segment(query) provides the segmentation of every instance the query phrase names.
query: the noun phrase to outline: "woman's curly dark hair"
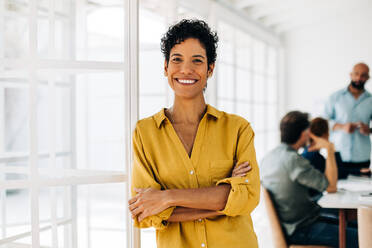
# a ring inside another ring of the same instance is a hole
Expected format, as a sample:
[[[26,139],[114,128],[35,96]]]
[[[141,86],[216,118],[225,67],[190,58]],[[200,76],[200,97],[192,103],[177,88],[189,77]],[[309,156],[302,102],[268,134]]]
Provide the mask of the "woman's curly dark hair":
[[[201,20],[195,19],[184,19],[179,22],[169,27],[168,31],[165,33],[161,39],[161,50],[168,64],[171,49],[177,44],[179,44],[185,40],[189,38],[194,38],[198,39],[206,51],[208,66],[215,63],[217,55],[216,51],[217,47],[218,40],[218,36],[216,32],[211,30],[207,23]]]

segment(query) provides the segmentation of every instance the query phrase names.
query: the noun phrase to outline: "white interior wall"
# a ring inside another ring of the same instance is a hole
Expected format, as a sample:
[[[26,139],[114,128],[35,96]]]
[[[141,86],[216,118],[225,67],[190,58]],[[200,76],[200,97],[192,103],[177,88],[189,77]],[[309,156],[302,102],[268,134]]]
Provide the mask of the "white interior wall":
[[[329,20],[311,24],[286,33],[282,36],[285,49],[285,58],[286,62],[285,73],[285,83],[286,101],[284,104],[286,111],[295,110],[295,109],[309,112],[314,116],[322,112],[324,102],[331,93],[343,87],[346,87],[350,80],[349,74],[354,64],[361,61],[366,62],[372,69],[372,34],[371,30],[372,16],[372,0],[369,4],[362,7],[357,11],[355,10],[347,15],[335,17]],[[372,89],[372,82],[368,82],[366,87],[371,93]]]

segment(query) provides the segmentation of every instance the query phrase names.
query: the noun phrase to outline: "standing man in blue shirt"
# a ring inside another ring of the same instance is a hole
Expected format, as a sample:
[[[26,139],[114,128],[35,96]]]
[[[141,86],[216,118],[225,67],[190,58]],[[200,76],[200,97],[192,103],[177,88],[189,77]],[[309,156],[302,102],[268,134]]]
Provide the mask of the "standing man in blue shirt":
[[[370,173],[371,142],[369,137],[371,133],[370,122],[372,118],[372,96],[364,87],[369,78],[369,67],[364,63],[358,63],[353,68],[352,72],[350,73],[351,81],[347,87],[336,92],[330,96],[325,106],[325,115],[330,121],[330,125],[332,130],[331,139],[335,143],[336,150],[340,151],[343,162],[342,168],[346,174],[357,174]]]

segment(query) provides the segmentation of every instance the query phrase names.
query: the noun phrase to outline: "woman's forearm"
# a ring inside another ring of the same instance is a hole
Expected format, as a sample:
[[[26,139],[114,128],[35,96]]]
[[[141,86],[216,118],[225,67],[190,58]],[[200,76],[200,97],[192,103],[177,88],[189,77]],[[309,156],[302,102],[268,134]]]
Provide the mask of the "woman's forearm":
[[[177,206],[189,208],[209,210],[215,211],[219,211],[224,209],[230,192],[231,186],[228,184],[224,184],[212,187],[189,189],[175,189],[167,190],[167,194],[169,194],[169,206]]]
[[[326,162],[325,175],[327,178],[329,182],[329,185],[327,189],[327,192],[336,192],[337,190],[337,182],[338,176],[337,165],[335,157],[335,153],[333,144],[330,144],[330,145],[327,150],[327,157]]]
[[[173,212],[169,219],[166,221],[171,222],[179,222],[192,221],[209,217],[212,217],[222,215],[222,214],[212,210],[197,209],[180,207],[176,207]]]

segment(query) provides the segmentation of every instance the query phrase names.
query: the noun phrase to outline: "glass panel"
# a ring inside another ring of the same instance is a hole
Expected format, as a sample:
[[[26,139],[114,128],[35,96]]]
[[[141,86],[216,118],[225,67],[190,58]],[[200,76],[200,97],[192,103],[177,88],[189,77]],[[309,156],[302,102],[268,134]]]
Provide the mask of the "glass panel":
[[[92,1],[82,1],[77,7],[76,12],[78,15],[76,19],[77,43],[76,51],[78,60],[109,61],[124,61],[124,21],[124,14],[123,1],[115,1],[115,4],[109,1],[101,0],[96,0]]]
[[[229,64],[232,64],[234,56],[233,47],[232,43],[226,41],[220,40],[219,43],[217,50],[217,61]]]
[[[256,158],[258,162],[262,160],[262,159],[265,154],[265,133],[261,131],[256,131],[258,130],[254,129],[255,135],[255,144],[256,154]]]
[[[237,79],[236,77],[237,86],[237,90],[236,95],[237,93],[237,99],[247,101],[252,101],[251,96],[253,95],[252,94],[251,73],[249,71],[240,69],[237,69],[236,71]]]
[[[255,131],[263,131],[266,129],[265,116],[265,105],[261,104],[255,104],[253,107],[253,114],[254,112],[253,121],[253,126]]]
[[[159,48],[152,50],[141,50],[140,55],[140,76],[139,74],[140,82],[140,94],[156,94],[156,95],[160,94],[165,96],[168,85],[167,77],[164,76],[164,59],[161,53]]]
[[[217,96],[221,98],[231,99],[232,100],[234,96],[234,67],[231,65],[222,64],[220,63],[216,69],[217,69],[218,76],[217,81]]]
[[[71,87],[66,87],[56,86],[56,107],[55,111],[56,115],[56,152],[67,152],[71,151],[71,114],[72,116],[71,109],[71,100],[72,102],[71,93]]]
[[[251,121],[252,117],[252,105],[248,103],[237,102],[237,114],[243,117],[249,121]]]
[[[267,103],[277,103],[278,101],[278,82],[276,78],[268,78],[267,95]]]
[[[217,55],[218,53],[218,61],[226,63],[231,64],[234,62],[234,49],[233,45],[234,35],[234,28],[231,26],[223,22],[219,22],[218,25],[218,29],[219,41]]]
[[[26,57],[29,53],[29,29],[28,16],[29,10],[28,1],[15,1],[7,0],[4,4],[5,9],[4,26],[4,31],[0,31],[4,33],[4,58],[21,58]]]
[[[270,130],[278,130],[279,128],[278,111],[278,107],[275,105],[268,105],[267,108],[267,128]]]
[[[78,168],[92,168],[102,170],[124,170],[125,166],[125,147],[124,136],[125,130],[124,115],[125,111],[124,98],[124,83],[123,73],[117,72],[103,73],[83,74],[76,76],[76,132],[77,150]],[[110,164],[104,161],[110,158]]]
[[[78,186],[77,209],[78,217],[77,221],[78,245],[79,248],[99,248],[106,247],[109,239],[110,243],[110,248],[121,248],[126,247],[126,221],[128,221],[126,217],[127,199],[125,184],[108,184],[96,185]]]
[[[25,189],[19,189],[17,190],[12,190],[7,192],[5,200],[6,214],[6,224],[7,222],[6,231],[6,237],[9,237],[31,231],[31,227],[30,225],[31,221],[30,212],[30,191]]]
[[[4,112],[5,116],[4,121],[4,142],[4,151],[13,155],[21,155],[18,153],[26,153],[29,149],[29,91],[28,86],[25,86],[25,81],[20,81],[20,84],[23,84],[21,88],[4,88]],[[12,83],[7,80],[1,83]]]
[[[71,88],[67,82],[60,82],[64,77],[54,77],[59,81],[47,81],[45,74],[40,74],[39,81],[37,107],[37,116],[38,152],[45,158],[49,158],[49,154],[54,150],[57,156],[70,156],[71,152]],[[47,161],[43,162],[39,161],[39,166],[44,167],[50,167],[54,168],[55,164],[51,161]],[[50,78],[54,78],[51,75]]]
[[[163,3],[159,1],[152,1],[152,5],[149,1],[141,1],[140,4],[140,59],[139,76],[140,82],[139,86],[140,96],[140,118],[148,117],[158,112],[166,106],[168,86],[167,77],[164,76],[164,57],[160,49],[160,43],[161,37],[166,31],[166,21]]]
[[[38,135],[39,152],[48,153],[51,146],[52,146],[52,138],[55,142],[56,152],[65,152],[70,150],[70,114],[70,106],[71,101],[70,96],[70,88],[59,87],[57,86],[50,87],[46,85],[39,86],[38,95],[38,107],[37,111],[38,131],[39,137]],[[56,132],[54,137],[51,137],[51,127]],[[50,106],[54,106],[54,109],[50,109]],[[54,118],[54,123],[50,123]],[[52,100],[52,102],[48,101]]]
[[[162,108],[167,107],[166,102],[165,96],[141,96],[140,99],[140,118],[143,118],[151,116],[155,114],[161,110]]]
[[[155,228],[147,228],[145,229],[141,229],[141,247],[152,248],[157,248],[156,241],[156,232]]]
[[[254,96],[253,98],[255,103],[264,103],[266,99],[265,88],[265,80],[264,76],[260,75],[261,74],[258,74],[254,75],[253,90],[254,88]]]
[[[249,35],[241,31],[237,31],[236,34],[236,51],[237,49],[236,56],[236,65],[241,68],[250,69],[251,67],[251,59],[252,55],[251,48],[251,39]]]
[[[64,244],[64,235],[71,235],[70,222],[72,216],[66,215],[71,212],[71,203],[69,197],[70,191],[70,187],[49,187],[47,188],[41,188],[39,196],[39,208],[40,212],[39,214],[40,228],[46,228],[46,230],[40,233],[40,240],[41,246],[52,247],[53,241],[52,224],[57,224],[57,240],[55,240],[56,244]],[[55,223],[53,223],[52,217],[54,213],[55,215]],[[53,211],[52,207],[55,203],[55,213],[52,212]],[[71,247],[71,244],[66,246]]]
[[[160,41],[162,36],[166,31],[166,24],[165,26],[166,20],[163,14],[162,16],[161,9],[153,9],[152,10],[153,6],[146,6],[144,2],[140,0],[140,4],[139,15],[140,13],[139,22],[139,33],[140,47],[141,53],[145,49],[147,44],[155,44],[157,49],[153,49],[160,53]],[[149,60],[153,62],[153,60]]]
[[[254,40],[253,45],[253,58],[254,62],[253,63],[253,67],[256,72],[264,72],[265,68],[265,44],[262,42],[258,40]]]
[[[0,172],[0,176],[1,180],[27,180],[29,171],[28,164],[28,158],[24,156],[23,158],[15,159],[11,159],[15,162],[11,162],[1,163],[0,166],[5,166],[1,167],[7,171],[4,174]],[[17,192],[19,190],[17,189],[9,189],[8,188],[7,193]]]
[[[277,59],[277,51],[276,49],[271,47],[271,48],[268,49],[268,66],[267,71],[269,75],[276,76],[277,74],[277,66],[278,68]]]
[[[37,126],[38,140],[37,138],[38,146],[38,151],[42,153],[48,153],[49,151],[49,129],[50,131],[49,124],[49,107],[50,105],[48,101],[48,88],[43,86],[39,86],[37,92]]]
[[[47,18],[47,14],[46,12],[44,16],[43,14],[43,18],[38,19],[37,24],[38,35],[37,42],[39,56],[43,58],[48,58],[49,52],[49,35],[50,37],[49,30],[49,21]]]
[[[217,105],[219,110],[224,111],[228,113],[234,113],[234,101],[224,100],[217,99]]]
[[[72,1],[66,0],[53,1],[45,0],[38,0],[38,15],[37,26],[38,52],[40,58],[59,59],[71,59],[71,36],[74,29],[71,21],[73,16],[71,12],[71,5]]]
[[[266,152],[267,152],[275,148],[280,142],[280,135],[278,131],[273,131],[275,132],[268,132],[267,135],[267,141]]]

